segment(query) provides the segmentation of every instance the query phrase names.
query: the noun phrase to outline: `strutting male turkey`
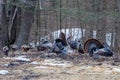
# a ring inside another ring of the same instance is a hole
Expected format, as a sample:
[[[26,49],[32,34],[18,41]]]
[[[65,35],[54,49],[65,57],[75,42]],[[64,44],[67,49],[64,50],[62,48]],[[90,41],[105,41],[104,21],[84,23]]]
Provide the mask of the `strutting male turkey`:
[[[53,44],[53,48],[52,52],[54,52],[62,55],[66,55],[68,50],[66,39],[65,35],[62,31],[59,36],[59,38],[55,39]]]
[[[103,45],[100,41],[99,41],[96,39],[89,39],[85,42],[84,46],[84,50],[89,53],[90,56],[97,59],[98,58],[100,57],[98,56],[103,56],[108,57],[113,56],[113,52],[108,45],[104,43]]]

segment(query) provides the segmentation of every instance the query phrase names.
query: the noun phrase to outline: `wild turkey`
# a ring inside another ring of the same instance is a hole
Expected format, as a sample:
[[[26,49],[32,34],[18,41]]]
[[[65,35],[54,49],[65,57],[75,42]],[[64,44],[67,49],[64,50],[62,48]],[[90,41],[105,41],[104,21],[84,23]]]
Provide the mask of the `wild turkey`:
[[[23,45],[21,46],[22,50],[22,51],[27,52],[30,48],[30,46],[28,45]]]
[[[42,42],[37,46],[37,50],[40,51],[46,51],[44,50],[48,51],[52,49],[52,43],[48,41],[44,41]]]
[[[113,55],[113,52],[107,44],[102,45],[105,47],[98,49],[96,48],[94,51],[93,49],[93,54],[97,54],[102,56],[109,57]]]
[[[11,46],[10,44],[10,49],[12,52],[11,56],[14,57],[16,55],[14,53],[17,49],[18,51],[18,46],[14,44],[12,44]]]
[[[73,50],[74,52],[74,50],[78,50],[79,53],[84,53],[82,45],[80,42],[81,41],[76,41],[71,39],[71,36],[67,38],[67,41],[69,45]]]
[[[63,55],[67,54],[67,47],[61,39],[56,39],[53,44],[53,48],[52,52],[59,53]]]
[[[82,44],[79,44],[78,47],[78,52],[83,54],[84,52]]]
[[[13,52],[14,51],[18,50],[18,46],[14,44],[10,46],[10,48]]]
[[[65,34],[62,32],[61,32],[59,36],[59,40],[60,38],[62,40],[62,44],[65,46],[69,45],[67,43]]]
[[[53,50],[52,51],[59,54],[64,55],[62,56],[66,55],[68,50],[67,45],[65,34],[62,32],[61,32],[58,39],[55,39],[53,45]]]
[[[9,50],[8,46],[6,46],[2,48],[2,50],[5,56],[7,57],[9,52]]]
[[[102,56],[109,57],[113,55],[113,52],[107,44],[103,44],[99,41],[96,39],[90,39],[86,41],[84,45],[84,50],[89,53],[90,56],[95,58],[99,58],[99,56]]]

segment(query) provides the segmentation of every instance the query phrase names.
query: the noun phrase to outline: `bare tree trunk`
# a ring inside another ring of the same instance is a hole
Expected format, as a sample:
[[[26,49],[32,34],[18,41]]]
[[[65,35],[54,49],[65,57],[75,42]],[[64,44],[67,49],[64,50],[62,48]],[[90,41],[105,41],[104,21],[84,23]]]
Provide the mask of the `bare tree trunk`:
[[[93,22],[92,21],[86,24],[86,26],[85,34],[87,34],[85,36],[86,40],[92,38],[93,38]],[[88,2],[87,0],[86,4],[87,2],[86,9],[90,10],[88,9],[91,9],[93,12],[94,10],[94,3],[93,5],[94,1],[94,0],[88,0],[90,1]],[[93,2],[91,3],[89,3],[91,1]],[[90,5],[92,6],[87,6]]]
[[[98,25],[96,26],[97,27],[97,39],[98,39],[104,42],[106,42],[106,19],[105,19],[104,13],[103,16],[101,14],[102,18],[100,20],[98,20]],[[102,0],[100,1],[99,8],[98,8],[98,12],[103,12],[103,10],[105,10],[105,4],[106,3],[105,0]],[[104,17],[103,17],[104,16]]]
[[[66,7],[65,5],[66,9],[67,13],[66,11],[66,17],[65,28],[65,36],[67,34],[66,31],[66,30],[68,26],[68,10],[67,12],[68,6],[68,0],[66,0]]]
[[[75,1],[77,2],[78,12],[78,27],[80,27],[81,31],[81,40],[82,38],[81,43],[83,44],[84,43],[84,39],[83,30],[83,22],[82,24],[81,20],[80,16],[81,18],[80,7],[80,1],[79,0]]]
[[[20,14],[20,10],[18,10],[18,7],[15,5],[11,5],[12,8],[11,9],[10,19],[9,24],[9,40],[10,44],[14,44],[15,40],[16,41],[18,34],[19,30],[18,29],[19,26],[18,26],[21,22],[20,18],[21,20],[20,16],[18,19],[18,15]],[[19,2],[17,0],[14,0],[10,1],[14,3],[15,2]],[[18,21],[19,19],[19,23]],[[19,9],[20,9],[21,8],[19,8]]]
[[[28,40],[30,32],[30,29],[32,25],[34,17],[33,18],[34,7],[33,6],[27,7],[29,6],[25,7],[22,11],[22,25],[20,26],[20,30],[18,38],[16,44],[17,42],[18,47],[19,47],[24,44],[28,44]],[[34,4],[33,0],[31,4]]]
[[[9,41],[7,40],[9,40],[8,33],[8,28],[6,24],[7,24],[6,19],[6,15],[5,4],[5,0],[0,0],[0,48],[1,48],[6,45],[9,45]]]
[[[119,33],[120,35],[120,21],[118,17],[114,17],[117,19],[114,20],[115,28],[115,39],[114,48],[115,52],[118,52],[116,53],[120,52],[120,39],[119,39],[120,37]],[[118,6],[119,5],[118,2],[120,0],[115,0],[114,11],[116,16],[119,14],[120,10]]]
[[[61,12],[62,8],[61,10],[62,6],[62,0],[60,0],[60,2],[59,4],[61,5],[59,5],[60,7],[59,6],[60,10],[59,14],[60,12],[59,17],[59,25],[60,31],[61,33],[62,25],[62,10]]]

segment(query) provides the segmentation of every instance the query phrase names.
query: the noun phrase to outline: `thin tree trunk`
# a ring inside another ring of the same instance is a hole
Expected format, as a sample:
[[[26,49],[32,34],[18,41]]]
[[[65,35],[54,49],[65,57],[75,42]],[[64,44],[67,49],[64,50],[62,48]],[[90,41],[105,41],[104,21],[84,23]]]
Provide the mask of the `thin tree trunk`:
[[[84,38],[83,31],[83,27],[80,17],[81,17],[80,8],[80,1],[78,0],[77,1],[78,13],[78,27],[80,27],[81,31],[81,41],[82,45],[84,42]]]
[[[62,25],[62,10],[61,12],[62,4],[62,0],[60,0],[60,10],[59,14],[60,12],[59,17],[59,25],[60,31],[61,33]]]
[[[9,38],[10,44],[13,44],[15,42],[17,35],[16,37],[17,33],[17,14],[18,8],[15,6],[14,5],[11,11],[11,18],[9,24]]]
[[[120,26],[119,28],[120,24],[120,21],[118,17],[115,17],[117,19],[114,20],[115,28],[115,37],[114,48],[115,52],[118,52],[116,53],[120,52],[120,38],[119,40],[120,36]],[[119,3],[118,5],[118,0],[115,0],[114,11],[116,16],[118,15],[120,11],[118,7]]]
[[[97,28],[97,39],[102,40],[100,41],[106,42],[106,17],[103,15],[105,14],[101,15],[103,17],[99,20],[98,21],[98,25],[96,26]],[[99,5],[98,12],[103,12],[104,9],[105,11],[106,5],[105,7],[106,1],[105,0],[101,0]]]

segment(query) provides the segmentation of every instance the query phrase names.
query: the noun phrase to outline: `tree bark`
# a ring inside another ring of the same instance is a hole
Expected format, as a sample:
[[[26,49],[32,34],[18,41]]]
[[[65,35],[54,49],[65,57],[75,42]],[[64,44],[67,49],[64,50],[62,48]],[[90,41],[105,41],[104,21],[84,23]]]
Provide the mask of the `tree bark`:
[[[103,14],[102,16],[101,14],[102,18],[98,20],[98,23],[96,27],[97,29],[97,39],[102,40],[100,41],[106,42],[106,17],[104,16],[103,10],[105,10],[106,6],[105,5],[106,1],[105,0],[101,0],[99,5],[98,12],[102,13]]]
[[[32,6],[27,7],[29,6],[25,7],[22,11],[22,25],[20,26],[20,30],[19,35],[17,39],[16,44],[17,44],[19,48],[24,44],[28,44],[28,41],[31,27],[33,22],[34,16],[33,15],[34,11],[34,7]],[[33,0],[31,4],[34,4]],[[27,1],[26,2],[27,4]]]
[[[115,17],[114,23],[115,25],[115,36],[114,34],[115,38],[114,47],[115,52],[118,52],[116,53],[120,52],[120,38],[119,40],[120,34],[119,36],[120,32],[120,28],[119,25],[120,27],[120,22],[119,17]],[[117,16],[119,14],[120,10],[118,6],[119,5],[118,2],[120,0],[115,0],[114,9],[115,15]]]
[[[0,48],[1,48],[6,45],[9,45],[8,36],[8,28],[6,24],[7,24],[6,19],[6,13],[5,4],[5,0],[0,0]]]

